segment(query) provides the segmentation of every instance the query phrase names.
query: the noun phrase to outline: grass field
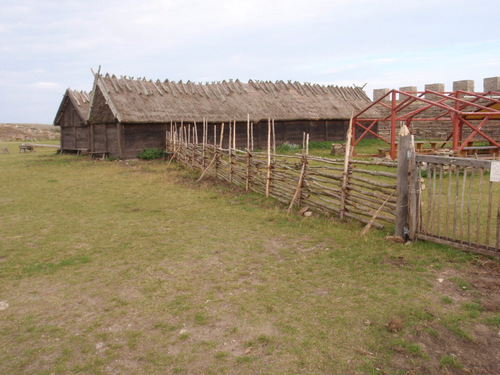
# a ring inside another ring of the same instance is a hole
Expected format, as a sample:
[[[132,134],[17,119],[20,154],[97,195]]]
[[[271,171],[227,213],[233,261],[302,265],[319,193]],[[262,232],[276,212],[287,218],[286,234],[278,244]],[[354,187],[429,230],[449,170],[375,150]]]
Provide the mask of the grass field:
[[[283,207],[271,200],[207,179],[197,184],[194,173],[160,161],[93,161],[86,157],[56,155],[51,149],[37,149],[35,153],[19,154],[17,143],[0,143],[10,154],[0,154],[0,374],[425,374],[500,373],[498,348],[500,343],[500,269],[498,261],[429,243],[398,244],[385,239],[392,231],[372,231],[360,239],[361,226],[355,223],[343,223],[331,218],[287,216]]]

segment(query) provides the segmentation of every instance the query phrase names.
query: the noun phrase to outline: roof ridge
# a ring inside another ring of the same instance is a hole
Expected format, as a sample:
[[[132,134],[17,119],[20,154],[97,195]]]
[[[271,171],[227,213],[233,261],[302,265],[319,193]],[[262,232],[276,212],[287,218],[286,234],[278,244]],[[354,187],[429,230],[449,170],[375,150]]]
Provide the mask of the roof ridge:
[[[156,80],[113,75],[109,74],[96,76],[99,88],[106,96],[98,100],[113,101],[109,103],[124,121],[132,123],[160,122],[165,119],[192,121],[197,118],[206,117],[212,122],[235,117],[239,121],[249,113],[253,121],[261,121],[260,115],[282,120],[296,118],[306,119],[329,118],[348,118],[352,107],[363,106],[369,100],[364,92],[358,87],[340,87],[334,85],[287,80],[261,80],[249,79],[247,83],[234,78],[218,81],[198,82],[191,80],[184,81]],[[71,97],[74,102],[84,106],[88,94],[75,93]]]

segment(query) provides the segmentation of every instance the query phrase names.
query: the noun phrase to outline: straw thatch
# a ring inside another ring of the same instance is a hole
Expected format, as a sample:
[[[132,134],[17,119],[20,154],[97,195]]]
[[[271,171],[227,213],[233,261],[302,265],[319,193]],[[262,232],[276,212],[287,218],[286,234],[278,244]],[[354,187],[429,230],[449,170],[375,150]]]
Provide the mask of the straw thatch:
[[[88,93],[84,91],[76,91],[68,88],[64,95],[54,121],[54,125],[59,126],[70,126],[78,123],[83,125],[88,118],[90,110],[90,97]]]
[[[353,111],[357,113],[371,103],[369,99],[361,88],[291,82],[250,81],[246,83],[231,80],[214,83],[198,83],[137,79],[95,74],[95,91],[100,91],[115,119],[120,123],[139,124],[165,123],[172,121],[200,121],[204,118],[210,122],[215,122],[231,120],[246,121],[248,114],[254,123],[271,118],[278,120],[296,120],[349,119]],[[93,108],[89,116],[90,123],[103,122],[103,112]],[[111,117],[105,121],[114,122]]]

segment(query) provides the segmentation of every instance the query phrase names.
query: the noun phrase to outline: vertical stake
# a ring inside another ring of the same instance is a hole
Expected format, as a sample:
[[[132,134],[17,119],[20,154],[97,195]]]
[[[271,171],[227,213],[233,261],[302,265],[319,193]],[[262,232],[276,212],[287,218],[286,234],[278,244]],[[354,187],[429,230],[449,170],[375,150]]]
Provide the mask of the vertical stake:
[[[396,216],[396,221],[395,236],[400,237],[404,239],[405,235],[405,230],[408,220],[408,189],[409,185],[408,181],[409,163],[410,142],[411,138],[409,130],[405,123],[400,129],[399,136],[398,154],[397,163],[397,193]]]
[[[275,127],[274,118],[272,121],[272,128],[273,146],[273,162],[276,154],[276,142],[275,131]]]
[[[269,197],[271,168],[271,121],[269,117],[268,122],[268,129],[267,150],[267,170],[266,191],[266,198],[268,198]]]
[[[254,149],[254,134],[253,127],[253,123],[252,121],[250,125],[251,129],[251,150],[253,153]]]
[[[247,149],[249,152],[250,148],[250,118],[248,113],[247,115]]]
[[[228,151],[229,159],[229,169],[230,167],[229,176],[229,182],[232,183],[233,173],[232,151],[233,142],[234,130],[234,123],[232,127],[231,124],[231,120],[229,120],[229,147]]]
[[[340,206],[340,219],[343,220],[345,212],[345,204],[347,199],[348,185],[349,181],[348,180],[350,172],[350,165],[352,153],[351,151],[352,131],[353,116],[351,116],[349,123],[347,135],[345,156],[342,187],[342,192]]]
[[[413,241],[416,239],[416,233],[418,225],[418,213],[419,209],[418,202],[418,198],[420,194],[420,180],[418,174],[418,167],[416,161],[416,155],[414,139],[413,135],[411,135],[410,150],[410,167],[409,165],[410,173],[409,200],[409,216],[408,221],[409,235],[409,239]],[[451,182],[451,172],[449,178]]]

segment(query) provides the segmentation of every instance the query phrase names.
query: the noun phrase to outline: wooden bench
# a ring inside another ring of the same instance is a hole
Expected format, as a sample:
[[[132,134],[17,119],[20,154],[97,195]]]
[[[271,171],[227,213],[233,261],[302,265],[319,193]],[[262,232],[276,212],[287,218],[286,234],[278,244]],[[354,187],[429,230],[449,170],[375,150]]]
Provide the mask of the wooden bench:
[[[489,145],[491,146],[470,146],[464,147],[460,153],[458,154],[462,157],[464,157],[481,154],[483,155],[485,154],[495,156],[497,157],[500,156],[500,150],[497,146],[493,146]]]
[[[60,154],[68,153],[75,154],[78,156],[81,155],[87,155],[89,154],[89,150],[86,148],[63,148],[65,149],[60,149]]]
[[[90,154],[91,158],[95,159],[99,159],[104,160],[110,156],[109,152],[92,152],[88,154]]]
[[[19,146],[20,152],[22,153],[29,152],[27,151],[32,152],[34,151],[34,148],[32,146],[23,144]]]
[[[424,154],[435,153],[439,150],[443,148],[447,145],[449,144],[451,147],[451,143],[452,142],[448,141],[447,141],[425,140],[427,141],[415,141],[415,148],[418,154]],[[427,144],[431,147],[423,147]]]
[[[379,148],[378,151],[378,156],[381,157],[386,157],[390,155],[390,149],[388,148]]]

